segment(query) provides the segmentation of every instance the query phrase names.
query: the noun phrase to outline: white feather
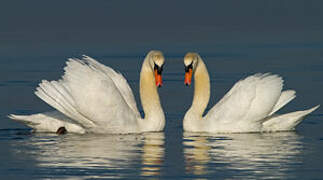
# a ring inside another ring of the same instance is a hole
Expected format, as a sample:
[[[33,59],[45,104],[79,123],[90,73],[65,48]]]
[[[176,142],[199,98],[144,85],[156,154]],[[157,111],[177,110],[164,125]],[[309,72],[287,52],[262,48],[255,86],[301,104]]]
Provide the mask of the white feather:
[[[280,77],[276,75],[264,74],[255,74],[244,79],[235,84],[231,90],[227,93],[223,99],[210,110],[204,119],[210,125],[209,128],[216,129],[223,131],[243,132],[244,131],[248,132],[259,131],[261,128],[261,121],[268,116],[268,115],[273,109],[280,96],[281,91],[283,83],[283,81]]]
[[[146,109],[148,114],[152,114],[146,119],[142,119],[139,112],[132,92],[125,78],[119,73],[87,56],[83,56],[83,59],[70,58],[67,62],[67,66],[64,68],[65,72],[61,80],[51,82],[44,80],[40,83],[35,93],[40,98],[57,110],[55,113],[43,113],[27,116],[9,115],[9,118],[22,122],[38,131],[56,132],[59,127],[64,126],[68,132],[82,133],[86,132],[103,133],[136,133],[146,131],[159,131],[163,129],[165,118],[160,104],[156,86],[154,84],[153,69],[150,65],[154,54],[158,54],[162,62],[164,61],[161,51],[151,51],[147,55],[143,64],[144,69],[149,71],[141,73],[141,78],[150,80],[144,82],[140,88],[145,88],[149,92],[154,93],[143,95],[145,103],[150,105]],[[146,98],[148,95],[150,99]]]
[[[286,90],[282,92],[278,101],[275,105],[272,111],[269,115],[270,116],[272,115],[280,109],[287,104],[296,97],[296,92],[293,90]]]
[[[184,118],[183,125],[185,131],[198,132],[227,133],[256,132],[262,132],[285,131],[294,130],[297,125],[303,120],[305,116],[317,109],[319,106],[314,107],[308,110],[294,112],[281,115],[274,114],[289,102],[296,97],[294,90],[290,90],[282,91],[283,85],[283,81],[281,77],[267,73],[263,74],[259,73],[248,77],[237,82],[225,96],[203,117],[195,112],[202,112],[206,109],[200,109],[203,107],[195,106],[193,104],[205,104],[204,100],[208,100],[209,96],[209,76],[205,65],[199,55],[195,54],[200,63],[196,63],[197,65],[195,73],[200,73],[194,76],[196,84],[199,84],[200,87],[196,88],[195,94],[191,108],[188,110]],[[184,61],[190,62],[191,55],[195,53],[190,53],[190,55],[184,58]]]
[[[69,132],[82,134],[86,132],[85,129],[80,126],[76,124],[75,124],[73,120],[67,117],[58,111],[54,111],[52,112],[48,112],[30,115],[14,115],[12,114],[8,116],[8,117],[12,119],[23,123],[29,126],[35,130],[33,131],[40,132],[50,132],[54,133],[61,127],[65,127]]]

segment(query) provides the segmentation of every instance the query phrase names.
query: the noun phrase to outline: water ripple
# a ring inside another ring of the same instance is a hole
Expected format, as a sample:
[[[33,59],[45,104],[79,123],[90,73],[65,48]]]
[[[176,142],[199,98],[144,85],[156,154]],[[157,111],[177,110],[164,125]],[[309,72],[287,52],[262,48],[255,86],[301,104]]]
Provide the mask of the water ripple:
[[[223,171],[227,172],[231,170],[232,172],[239,171],[240,176],[256,179],[261,176],[271,177],[269,176],[284,178],[286,174],[285,172],[301,163],[295,157],[300,154],[303,146],[298,135],[296,133],[290,132],[291,133],[260,134],[256,133],[252,134],[230,134],[222,136],[209,134],[204,134],[200,136],[190,133],[184,133],[184,153],[186,164],[186,168],[189,174],[199,177],[214,172],[214,167],[218,172]],[[276,168],[280,166],[280,170]],[[281,167],[283,163],[285,166]]]
[[[33,157],[36,161],[38,169],[38,173],[42,173],[41,170],[48,172],[56,172],[58,177],[71,177],[75,175],[87,178],[93,178],[104,177],[117,178],[137,176],[148,176],[146,177],[158,176],[161,172],[162,165],[164,160],[164,140],[165,138],[163,133],[146,133],[138,135],[77,135],[69,134],[61,136],[53,134],[49,134],[37,133],[30,137],[23,145],[19,144],[12,144],[16,156],[23,156]],[[30,149],[27,151],[21,151],[26,148]],[[2,130],[3,134],[9,130]],[[135,166],[141,170],[137,172]]]

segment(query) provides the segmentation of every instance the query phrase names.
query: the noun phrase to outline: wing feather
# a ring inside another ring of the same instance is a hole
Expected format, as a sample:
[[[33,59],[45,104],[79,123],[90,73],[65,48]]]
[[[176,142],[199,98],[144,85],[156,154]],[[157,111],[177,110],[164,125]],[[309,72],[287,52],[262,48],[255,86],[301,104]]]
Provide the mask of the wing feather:
[[[240,130],[244,128],[250,128],[250,130],[260,128],[257,126],[261,126],[261,122],[255,124],[254,122],[260,121],[269,115],[272,111],[280,96],[283,84],[282,78],[276,75],[272,75],[268,73],[264,74],[255,74],[237,82],[227,94],[209,111],[205,118],[210,124],[216,124],[213,126],[220,126],[227,127],[233,130],[235,127]]]
[[[119,90],[121,94],[129,106],[137,115],[138,116],[140,116],[134,96],[132,91],[127,81],[123,76],[122,74],[115,71],[111,68],[100,63],[96,61],[92,58],[84,55],[83,58],[85,60],[92,66],[98,70],[99,70],[107,74],[113,81],[116,86]]]
[[[84,127],[95,130],[96,132],[135,131],[136,129],[136,120],[138,117],[139,112],[135,112],[136,109],[133,102],[128,103],[128,99],[134,98],[130,88],[125,79],[119,74],[113,74],[113,70],[97,62],[93,59],[86,56],[83,60],[77,59],[69,59],[65,68],[64,67],[65,73],[62,79],[58,81],[44,81],[40,84],[35,93],[46,102],[65,115]],[[117,85],[120,81],[122,85]],[[106,72],[110,69],[110,73]],[[122,89],[126,86],[126,90]],[[128,127],[132,129],[127,129]]]

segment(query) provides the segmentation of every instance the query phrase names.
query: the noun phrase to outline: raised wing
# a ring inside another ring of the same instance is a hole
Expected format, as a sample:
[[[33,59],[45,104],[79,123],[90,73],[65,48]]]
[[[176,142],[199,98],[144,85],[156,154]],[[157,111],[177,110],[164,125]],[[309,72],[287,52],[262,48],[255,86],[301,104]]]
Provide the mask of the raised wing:
[[[127,81],[122,75],[121,73],[118,73],[111,68],[100,63],[95,60],[89,56],[83,55],[83,60],[86,60],[87,62],[88,63],[96,69],[101,71],[108,75],[113,81],[116,86],[119,90],[121,94],[131,109],[139,116],[140,116],[134,96],[132,91]]]
[[[252,126],[261,126],[261,122],[255,124],[254,122],[260,121],[269,115],[272,111],[280,96],[283,84],[283,80],[277,75],[273,75],[266,73],[268,74],[255,74],[237,82],[227,94],[209,111],[205,118],[207,122],[215,125],[213,126],[226,126],[231,130],[235,128],[234,126],[241,131],[242,129],[246,128],[250,128],[250,132],[254,128],[260,128]]]
[[[270,116],[277,112],[280,109],[296,97],[296,92],[293,90],[286,90],[282,92],[279,99],[278,100],[278,101],[274,107],[272,111],[269,115]]]
[[[136,120],[138,117],[139,112],[135,112],[136,109],[134,103],[126,101],[132,98],[134,102],[133,94],[122,75],[118,74],[111,69],[95,61],[95,60],[85,56],[83,60],[75,59],[69,59],[65,68],[64,67],[65,73],[62,79],[63,80],[47,82],[49,81],[44,81],[40,84],[35,93],[36,95],[53,107],[75,121],[87,130],[95,130],[98,134],[100,131],[104,132],[133,131],[127,127],[136,129]],[[127,95],[126,93],[131,93]]]

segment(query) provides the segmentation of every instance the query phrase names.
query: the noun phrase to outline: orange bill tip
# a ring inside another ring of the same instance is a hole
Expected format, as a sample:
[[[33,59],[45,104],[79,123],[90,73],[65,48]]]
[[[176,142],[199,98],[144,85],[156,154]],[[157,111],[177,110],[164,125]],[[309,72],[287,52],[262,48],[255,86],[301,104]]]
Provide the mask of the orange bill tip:
[[[185,76],[184,83],[186,85],[190,85],[191,84],[192,76],[192,69],[188,69],[190,70],[187,72],[185,72]]]
[[[156,85],[157,87],[161,87],[163,84],[162,79],[162,75],[157,73],[157,69],[153,72],[155,72],[155,79]]]

